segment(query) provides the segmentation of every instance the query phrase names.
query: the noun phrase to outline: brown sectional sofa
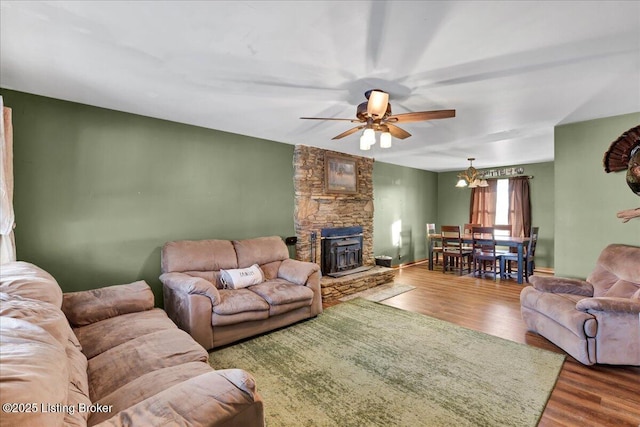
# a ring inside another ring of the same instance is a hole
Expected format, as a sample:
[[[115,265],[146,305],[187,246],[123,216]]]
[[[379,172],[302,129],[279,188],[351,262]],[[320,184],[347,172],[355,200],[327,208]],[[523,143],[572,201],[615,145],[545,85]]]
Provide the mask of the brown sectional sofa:
[[[176,327],[162,310],[154,308],[154,297],[148,285],[142,281],[87,291],[64,294],[53,277],[37,266],[24,262],[14,262],[0,266],[0,399],[3,409],[0,418],[2,426],[145,426],[172,425],[207,426],[264,426],[263,404],[251,375],[239,369],[215,370],[208,365],[208,353],[187,334]]]
[[[529,330],[540,334],[561,348],[585,365],[600,364],[633,365],[640,367],[640,247],[617,244],[611,244],[602,251],[592,272],[586,280],[571,279],[559,277],[535,276],[530,277],[531,286],[524,287],[520,294],[522,316]]]
[[[210,349],[291,324],[298,321],[315,316],[322,312],[322,300],[320,286],[321,270],[317,264],[290,259],[287,247],[279,236],[241,240],[184,240],[165,243],[161,260],[164,306],[171,319],[205,348]],[[235,270],[248,268],[257,264],[263,276],[260,283],[240,289],[226,289],[222,279],[223,270]]]

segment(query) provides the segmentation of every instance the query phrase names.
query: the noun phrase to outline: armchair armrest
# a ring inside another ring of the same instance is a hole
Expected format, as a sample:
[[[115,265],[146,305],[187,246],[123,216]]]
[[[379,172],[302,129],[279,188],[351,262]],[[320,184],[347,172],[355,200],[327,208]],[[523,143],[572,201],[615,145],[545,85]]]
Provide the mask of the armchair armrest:
[[[314,273],[319,271],[320,269],[319,265],[314,263],[290,259],[284,259],[279,268],[277,277],[284,279],[292,283],[300,285],[306,285],[310,276]]]
[[[170,273],[161,274],[160,279],[163,285],[169,288],[176,293],[187,295],[202,295],[207,297],[210,299],[213,306],[219,304],[220,300],[220,295],[218,289],[210,282],[202,278],[190,276],[186,274],[177,272]]]
[[[568,294],[581,295],[589,297],[593,296],[593,286],[589,283],[583,280],[558,277],[548,276],[538,276],[534,275],[529,278],[530,284],[537,290],[541,292],[556,293],[563,293]]]
[[[67,293],[63,294],[62,310],[71,324],[75,326],[83,326],[124,314],[149,310],[154,308],[154,296],[149,285],[142,280],[130,284],[116,285],[90,290]]]
[[[635,300],[627,298],[609,297],[598,297],[596,298],[586,298],[579,301],[576,305],[576,309],[582,311],[598,311],[611,312],[635,314],[637,316],[640,312],[640,300]]]

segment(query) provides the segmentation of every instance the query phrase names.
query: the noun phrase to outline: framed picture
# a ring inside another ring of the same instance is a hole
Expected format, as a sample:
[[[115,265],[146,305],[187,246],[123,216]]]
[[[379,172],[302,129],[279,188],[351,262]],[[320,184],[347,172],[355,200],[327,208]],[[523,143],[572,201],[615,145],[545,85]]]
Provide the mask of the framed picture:
[[[327,154],[325,157],[325,192],[330,193],[336,193],[355,194],[358,192],[357,167],[357,163],[356,159],[347,157]]]

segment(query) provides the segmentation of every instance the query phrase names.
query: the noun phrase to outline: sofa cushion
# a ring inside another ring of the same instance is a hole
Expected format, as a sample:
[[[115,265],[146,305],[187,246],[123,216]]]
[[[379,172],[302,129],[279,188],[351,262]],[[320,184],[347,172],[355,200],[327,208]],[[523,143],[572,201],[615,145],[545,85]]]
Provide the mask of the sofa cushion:
[[[142,375],[155,370],[190,362],[201,361],[207,361],[208,353],[185,332],[177,328],[163,330],[140,336],[102,353],[89,360],[88,369],[90,398],[94,402]]]
[[[161,255],[161,273],[195,271],[216,271],[222,269],[230,269],[239,268],[236,255],[232,242],[228,240],[215,240],[185,240],[170,242],[166,243],[163,247]]]
[[[246,311],[227,315],[223,315],[212,313],[211,322],[212,326],[215,327],[241,324],[247,322],[265,320],[269,318],[269,310],[261,310],[259,311]],[[247,328],[250,328],[247,324]]]
[[[21,296],[27,298],[44,301],[52,304],[59,308],[62,303],[62,291],[57,282],[49,273],[33,264],[21,261],[2,264],[0,271],[0,292]]]
[[[239,240],[234,240],[233,244],[237,256],[238,268],[243,268],[248,267],[255,263],[261,265],[276,261],[280,261],[289,258],[289,253],[285,243],[279,236],[271,236],[269,237],[262,237],[253,239]]]
[[[108,406],[113,409],[109,412],[96,412],[92,413],[89,419],[88,425],[92,426],[110,418],[117,413],[130,407],[173,386],[189,379],[212,371],[212,368],[207,363],[197,362],[190,362],[184,364],[173,366],[152,371],[142,375],[100,399],[97,403]]]
[[[73,326],[82,326],[124,314],[152,309],[154,305],[154,295],[146,281],[141,280],[133,283],[122,285],[116,285],[85,291],[65,293],[63,300],[62,309]]]
[[[255,389],[255,382],[252,377],[242,370],[228,370],[212,371],[189,379],[166,389],[142,402],[128,408],[106,421],[100,426],[246,426],[262,424],[264,419],[262,401]]]
[[[618,244],[610,244],[601,253],[598,258],[596,266],[587,279],[587,281],[593,284],[595,297],[605,296],[608,290],[621,279],[633,283],[640,283],[640,262],[637,261],[640,257],[640,247]]]
[[[252,286],[248,289],[255,293],[268,302],[270,306],[288,304],[296,302],[305,301],[310,305],[314,295],[313,291],[309,287],[303,286],[295,285],[283,279],[276,279]]]
[[[314,263],[290,259],[287,259],[282,262],[278,272],[278,277],[286,280],[294,284],[301,285],[305,285],[309,277],[315,272],[319,271],[320,269],[319,265]]]
[[[0,293],[0,316],[5,316],[18,319],[23,319],[33,324],[41,327],[54,337],[63,347],[66,346],[69,336],[72,332],[67,320],[59,308],[49,303],[28,298],[23,298],[17,295],[13,296],[5,293]]]
[[[81,344],[85,355],[90,359],[108,350],[137,337],[159,331],[169,329],[177,329],[176,325],[171,321],[163,310],[156,308],[151,310],[126,314],[107,319],[85,326],[74,328],[74,332]]]
[[[64,347],[44,329],[25,320],[2,316],[0,320],[0,364],[2,371],[2,381],[0,381],[0,404],[22,403],[27,405],[12,411],[3,410],[1,415],[2,425],[13,426],[63,426],[64,412],[44,412],[42,405],[55,407],[67,404],[68,388],[68,366]]]
[[[257,264],[253,264],[252,266],[240,269],[236,269],[220,270],[220,280],[225,289],[239,289],[262,283],[264,280],[263,272]]]
[[[521,305],[536,311],[555,321],[579,337],[595,337],[597,332],[597,322],[593,315],[576,309],[577,302],[585,298],[584,296],[568,294],[550,293],[541,292],[534,290],[530,287],[526,287],[521,293]]]
[[[213,307],[213,313],[220,315],[230,315],[245,312],[268,311],[269,305],[264,299],[247,289],[240,289],[236,290],[220,290],[221,302]]]
[[[604,296],[608,297],[631,298],[634,294],[640,290],[640,283],[635,283],[629,282],[625,280],[620,279],[610,288],[607,291]]]
[[[283,261],[274,261],[272,262],[268,262],[270,263],[260,265],[260,267],[263,272],[264,276],[264,280],[269,280],[277,278],[278,274],[278,271]]]

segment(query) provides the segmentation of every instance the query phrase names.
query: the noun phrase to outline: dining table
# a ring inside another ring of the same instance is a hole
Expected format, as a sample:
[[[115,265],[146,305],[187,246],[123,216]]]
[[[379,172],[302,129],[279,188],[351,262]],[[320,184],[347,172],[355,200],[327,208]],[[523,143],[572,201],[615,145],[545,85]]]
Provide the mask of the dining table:
[[[524,261],[524,248],[528,243],[530,239],[529,237],[517,237],[496,235],[495,239],[497,246],[514,247],[517,251],[517,284],[523,284],[524,268],[526,268]],[[441,234],[427,234],[428,258],[428,266],[429,270],[433,270],[433,250],[435,242],[443,240]],[[463,243],[472,244],[473,239],[471,234],[464,234],[460,236]]]

